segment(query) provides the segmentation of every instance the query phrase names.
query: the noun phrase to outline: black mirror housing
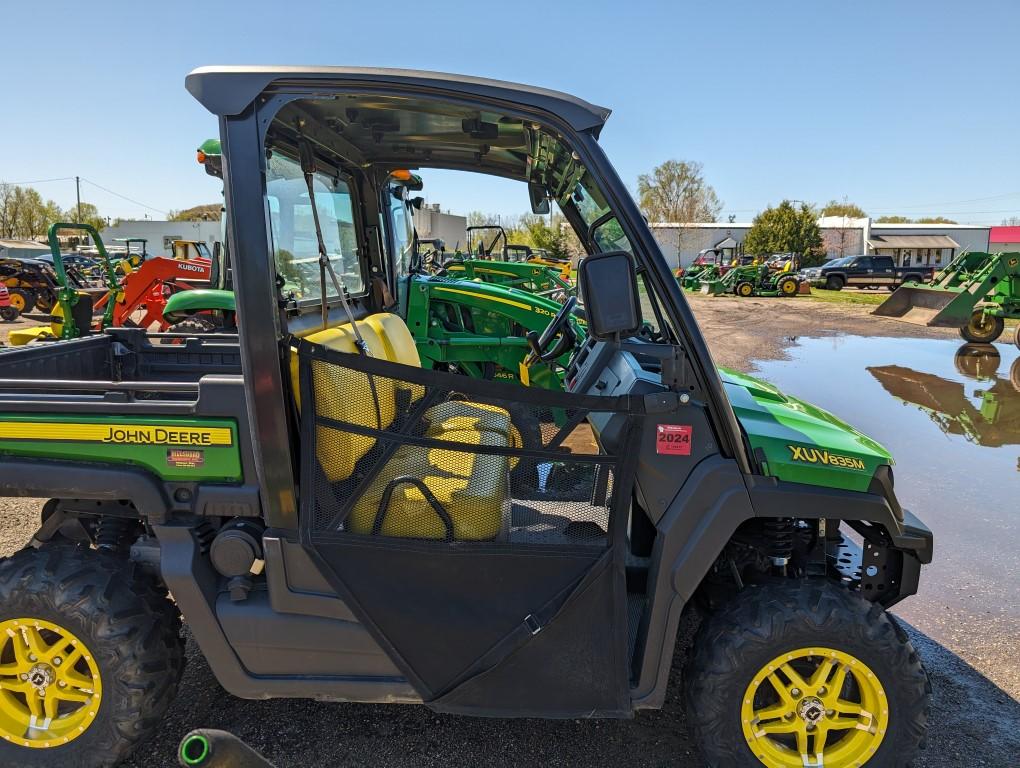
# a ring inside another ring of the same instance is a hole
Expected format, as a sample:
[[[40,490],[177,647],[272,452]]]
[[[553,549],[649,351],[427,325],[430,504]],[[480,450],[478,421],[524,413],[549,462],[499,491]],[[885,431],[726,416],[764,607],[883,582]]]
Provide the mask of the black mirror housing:
[[[589,335],[601,340],[617,339],[633,335],[639,330],[642,320],[635,263],[633,257],[625,251],[612,251],[588,256],[580,260],[578,267],[578,285],[583,300]]]

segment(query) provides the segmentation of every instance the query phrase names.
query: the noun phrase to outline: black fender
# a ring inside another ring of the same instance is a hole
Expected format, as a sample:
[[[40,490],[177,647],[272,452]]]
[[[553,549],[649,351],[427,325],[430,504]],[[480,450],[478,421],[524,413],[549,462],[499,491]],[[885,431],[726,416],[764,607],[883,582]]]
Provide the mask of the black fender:
[[[648,605],[638,630],[633,672],[636,685],[631,694],[635,708],[658,708],[663,706],[681,613],[740,524],[754,517],[789,517],[845,520],[867,539],[888,538],[883,544],[903,553],[898,592],[890,597],[890,603],[916,591],[921,564],[932,561],[933,535],[913,514],[903,509],[901,520],[881,493],[848,491],[779,481],[774,478],[741,474],[735,461],[716,455],[699,462],[658,523],[648,579]]]
[[[130,500],[141,515],[153,523],[162,523],[172,505],[160,480],[150,473],[134,467],[116,467],[80,462],[7,458],[0,462],[0,496],[16,497],[106,500],[111,501]]]

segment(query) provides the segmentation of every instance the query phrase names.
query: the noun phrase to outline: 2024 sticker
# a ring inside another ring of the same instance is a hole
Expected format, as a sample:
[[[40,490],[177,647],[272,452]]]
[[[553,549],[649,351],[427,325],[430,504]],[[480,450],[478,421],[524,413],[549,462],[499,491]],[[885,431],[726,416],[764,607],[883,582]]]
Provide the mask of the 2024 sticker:
[[[687,456],[691,455],[693,426],[689,425],[661,424],[657,426],[656,439],[656,454]]]

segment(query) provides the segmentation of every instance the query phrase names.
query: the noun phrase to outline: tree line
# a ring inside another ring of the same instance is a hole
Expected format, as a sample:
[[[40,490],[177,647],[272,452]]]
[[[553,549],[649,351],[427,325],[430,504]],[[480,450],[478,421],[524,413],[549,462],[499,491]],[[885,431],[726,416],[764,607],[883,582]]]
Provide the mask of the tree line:
[[[106,219],[101,216],[96,205],[83,201],[81,205],[62,210],[54,200],[44,200],[35,188],[0,183],[0,236],[6,239],[31,239],[46,235],[49,225],[59,221],[88,223],[100,230],[106,225]]]

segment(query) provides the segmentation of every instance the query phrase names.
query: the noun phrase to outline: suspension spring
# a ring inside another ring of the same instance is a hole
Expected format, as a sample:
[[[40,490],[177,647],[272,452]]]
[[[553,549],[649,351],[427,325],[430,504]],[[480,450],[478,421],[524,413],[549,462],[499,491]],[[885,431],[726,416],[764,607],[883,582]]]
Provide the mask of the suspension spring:
[[[128,518],[113,516],[103,516],[98,523],[95,537],[97,548],[101,550],[119,550],[131,544],[130,537],[133,532],[135,521]]]
[[[763,521],[764,544],[763,549],[766,555],[772,560],[775,565],[786,565],[792,555],[795,535],[793,518],[770,518]]]

